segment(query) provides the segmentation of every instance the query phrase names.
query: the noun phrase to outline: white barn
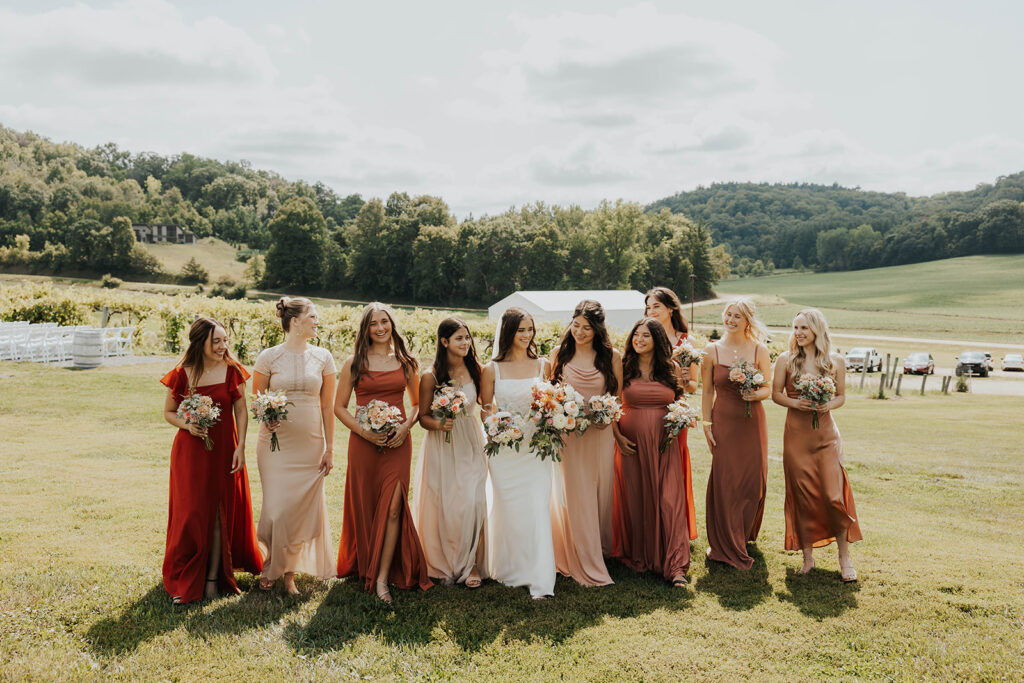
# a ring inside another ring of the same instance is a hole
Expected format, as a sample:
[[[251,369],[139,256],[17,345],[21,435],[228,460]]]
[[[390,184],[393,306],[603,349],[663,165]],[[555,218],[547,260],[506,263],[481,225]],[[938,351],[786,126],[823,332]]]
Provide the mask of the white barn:
[[[537,322],[558,321],[568,324],[576,305],[581,301],[587,299],[595,300],[602,304],[606,313],[606,324],[612,328],[617,328],[622,331],[628,331],[643,314],[645,309],[644,294],[634,290],[570,290],[566,291],[517,291],[488,307],[488,316],[491,321],[497,322],[508,307],[519,307],[529,312]]]

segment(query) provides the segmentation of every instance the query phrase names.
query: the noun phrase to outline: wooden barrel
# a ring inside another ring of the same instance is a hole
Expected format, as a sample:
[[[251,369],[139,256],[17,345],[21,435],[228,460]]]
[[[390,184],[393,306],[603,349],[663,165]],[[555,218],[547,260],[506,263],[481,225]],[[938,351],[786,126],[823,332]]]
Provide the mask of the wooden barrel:
[[[104,329],[79,329],[74,332],[72,356],[74,368],[95,368],[102,364],[104,356],[103,342],[104,338]]]

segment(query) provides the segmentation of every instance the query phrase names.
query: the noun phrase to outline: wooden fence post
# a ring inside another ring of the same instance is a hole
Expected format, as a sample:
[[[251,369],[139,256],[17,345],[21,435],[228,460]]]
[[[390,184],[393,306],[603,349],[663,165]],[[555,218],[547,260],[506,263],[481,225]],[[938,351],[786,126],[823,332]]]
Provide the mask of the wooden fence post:
[[[106,327],[110,317],[110,311],[109,306],[104,305],[101,310],[101,314],[100,327],[104,328]]]
[[[928,377],[928,375],[927,371],[923,374],[922,378],[922,382],[920,392],[921,396],[925,395],[925,388]]]
[[[942,379],[942,385],[941,390],[943,394],[948,395],[949,391],[949,386],[952,380],[952,376],[944,376]]]
[[[880,379],[878,395],[877,397],[880,399],[885,399],[885,389],[887,381],[887,377],[884,373],[880,375]]]
[[[861,377],[859,389],[863,390],[865,382],[867,371],[867,362],[865,358],[865,362],[862,365]]]
[[[896,396],[900,396],[902,380],[903,374],[900,374],[896,380],[895,393]]]
[[[891,373],[889,377],[889,388],[892,388],[896,376],[899,358],[898,356],[895,356],[893,362],[891,369]]]

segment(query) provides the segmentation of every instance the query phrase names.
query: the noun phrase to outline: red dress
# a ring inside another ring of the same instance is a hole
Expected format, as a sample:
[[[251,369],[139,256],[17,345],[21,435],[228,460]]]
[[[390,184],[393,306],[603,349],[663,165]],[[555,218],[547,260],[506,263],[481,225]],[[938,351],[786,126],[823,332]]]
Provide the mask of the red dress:
[[[687,501],[686,517],[689,536],[690,540],[697,540],[698,534],[693,492],[690,454],[688,448],[687,429],[682,429],[678,437],[681,454],[684,482],[684,489]],[[677,347],[687,338],[688,334],[683,332],[676,343]]]
[[[245,467],[235,474],[230,473],[233,454],[238,442],[232,403],[242,396],[242,388],[249,374],[240,366],[229,366],[224,383],[195,387],[196,392],[211,397],[221,409],[221,418],[209,431],[214,450],[207,451],[202,439],[194,437],[186,430],[178,430],[172,446],[170,465],[169,510],[163,576],[166,592],[183,603],[196,601],[203,597],[214,524],[219,510],[221,526],[222,554],[217,585],[221,592],[239,593],[232,571],[243,570],[257,575],[262,569],[262,560],[257,547],[247,471]],[[169,372],[160,381],[172,391],[175,402],[179,403],[188,392],[188,377],[185,369],[179,367]]]
[[[417,586],[426,589],[433,585],[428,576],[424,553],[408,505],[408,496],[411,462],[411,438],[407,438],[400,447],[379,452],[375,445],[353,432],[349,438],[342,533],[338,557],[337,576],[343,577],[355,574],[362,578],[366,591],[373,591],[379,567],[390,502],[398,486],[403,504],[400,514],[400,532],[387,581],[405,589]],[[404,421],[404,397],[406,378],[401,367],[391,371],[364,371],[355,387],[357,405],[362,406],[376,399],[401,408]]]

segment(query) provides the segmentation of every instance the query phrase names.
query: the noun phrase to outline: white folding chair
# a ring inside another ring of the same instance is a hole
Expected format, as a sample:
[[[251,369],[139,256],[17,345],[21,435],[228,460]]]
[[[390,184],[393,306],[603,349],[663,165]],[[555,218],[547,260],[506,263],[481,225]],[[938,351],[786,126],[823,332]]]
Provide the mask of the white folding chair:
[[[120,337],[120,328],[104,328],[103,341],[103,353],[104,357],[117,356]]]
[[[39,325],[31,325],[26,328],[19,329],[18,333],[19,337],[16,342],[15,355],[15,360],[22,361],[26,360],[35,361],[38,350],[41,349],[42,343],[46,333],[46,328]]]
[[[126,327],[120,328],[120,334],[118,339],[117,356],[133,355],[133,337],[135,326],[128,326]]]

